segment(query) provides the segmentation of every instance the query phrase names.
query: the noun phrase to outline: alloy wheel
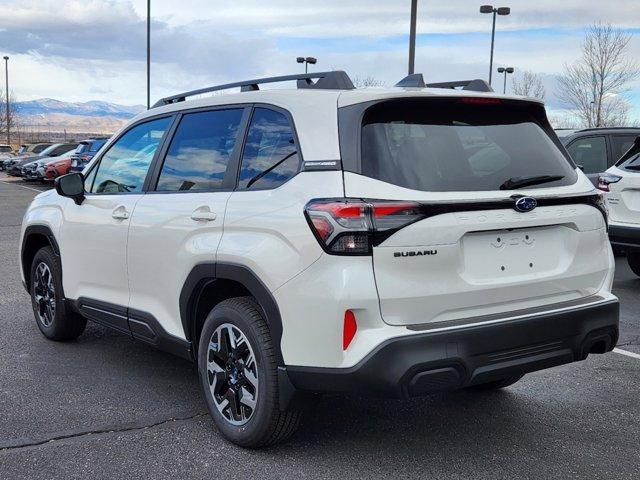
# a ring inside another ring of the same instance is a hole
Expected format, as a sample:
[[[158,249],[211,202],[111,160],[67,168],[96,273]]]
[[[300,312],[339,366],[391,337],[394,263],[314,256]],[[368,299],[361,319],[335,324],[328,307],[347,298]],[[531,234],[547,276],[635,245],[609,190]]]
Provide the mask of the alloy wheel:
[[[217,327],[210,338],[207,355],[207,376],[210,390],[217,409],[228,422],[234,425],[242,425],[248,422],[255,411],[259,391],[258,366],[253,350],[246,336],[238,327],[229,323],[225,323]]]
[[[33,288],[36,311],[39,319],[43,326],[48,327],[51,325],[55,316],[56,306],[56,295],[54,282],[52,273],[48,265],[41,261],[36,268]]]

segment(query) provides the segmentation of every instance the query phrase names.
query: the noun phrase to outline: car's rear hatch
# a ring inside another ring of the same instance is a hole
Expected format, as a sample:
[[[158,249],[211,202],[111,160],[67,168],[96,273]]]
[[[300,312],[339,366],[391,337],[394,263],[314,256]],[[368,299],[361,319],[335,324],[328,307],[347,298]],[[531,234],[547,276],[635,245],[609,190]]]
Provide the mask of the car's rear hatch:
[[[603,215],[595,206],[594,188],[562,152],[549,126],[542,105],[530,102],[452,97],[444,99],[398,99],[372,104],[361,115],[357,146],[343,149],[345,192],[347,198],[414,201],[421,214],[372,248],[373,263],[381,310],[385,322],[395,325],[439,325],[476,319],[483,316],[516,314],[544,306],[573,304],[597,293],[607,276],[611,264]],[[516,201],[522,197],[533,197],[538,207],[528,199],[518,203],[522,211],[516,210]],[[340,142],[350,141],[342,134]],[[348,111],[341,118],[355,115]],[[349,158],[356,151],[358,158]]]

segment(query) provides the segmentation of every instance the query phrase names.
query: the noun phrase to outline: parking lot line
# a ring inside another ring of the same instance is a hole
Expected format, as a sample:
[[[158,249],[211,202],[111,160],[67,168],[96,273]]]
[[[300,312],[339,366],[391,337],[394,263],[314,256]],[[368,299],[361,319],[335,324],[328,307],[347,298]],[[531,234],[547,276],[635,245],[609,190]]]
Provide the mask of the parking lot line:
[[[38,192],[41,192],[45,190],[43,190],[16,184],[12,182],[8,182],[3,180],[0,180],[1,182],[6,184],[15,186],[26,189]]]
[[[618,348],[614,348],[613,351],[614,352],[623,355],[640,360],[640,354],[635,353],[624,350]]]

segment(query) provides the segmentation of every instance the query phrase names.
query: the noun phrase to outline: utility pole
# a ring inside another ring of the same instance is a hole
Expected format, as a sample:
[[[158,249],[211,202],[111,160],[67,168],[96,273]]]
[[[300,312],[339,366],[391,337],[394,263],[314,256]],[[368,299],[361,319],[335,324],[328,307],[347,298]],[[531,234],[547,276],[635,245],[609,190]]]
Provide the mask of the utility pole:
[[[147,109],[150,109],[150,26],[151,28],[150,20],[150,16],[151,0],[147,0],[147,63],[146,67],[147,71]]]
[[[8,70],[8,63],[9,57],[4,55],[5,65],[5,82],[6,104],[6,113],[7,145],[11,146],[10,145],[10,110],[9,93]]]
[[[410,28],[409,49],[409,53],[408,74],[410,75],[415,73],[415,59],[416,37],[417,10],[417,0],[411,0],[411,13]]]
[[[482,5],[479,11],[483,14],[492,14],[493,16],[492,26],[491,45],[490,57],[489,76],[489,83],[491,86],[492,78],[493,61],[494,47],[495,37],[496,15],[506,16],[510,14],[510,7],[503,7],[495,8],[491,5]]]

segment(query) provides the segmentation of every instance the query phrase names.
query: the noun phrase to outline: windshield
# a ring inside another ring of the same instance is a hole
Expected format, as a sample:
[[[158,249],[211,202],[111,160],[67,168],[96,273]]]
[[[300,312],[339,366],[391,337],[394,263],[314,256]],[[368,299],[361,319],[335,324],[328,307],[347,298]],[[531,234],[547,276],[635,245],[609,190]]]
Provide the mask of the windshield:
[[[49,156],[56,148],[60,146],[61,145],[55,144],[53,145],[51,145],[42,150],[39,154],[41,156]]]
[[[516,180],[541,176],[558,178],[536,185],[535,189],[572,184],[576,179],[574,168],[534,117],[528,110],[500,104],[463,104],[455,101],[432,103],[415,100],[397,100],[382,103],[371,108],[365,114],[362,130],[362,174],[403,187],[423,191],[487,191],[500,189]]]
[[[0,153],[10,153],[12,150],[10,146],[0,146]]]

